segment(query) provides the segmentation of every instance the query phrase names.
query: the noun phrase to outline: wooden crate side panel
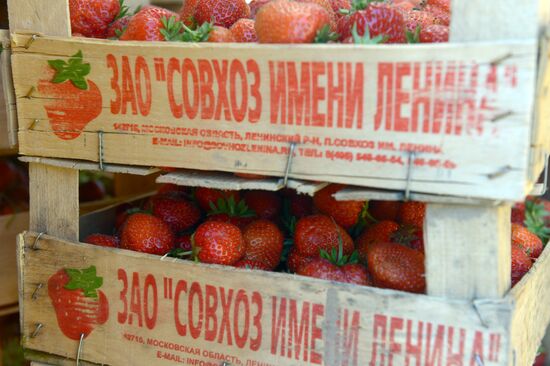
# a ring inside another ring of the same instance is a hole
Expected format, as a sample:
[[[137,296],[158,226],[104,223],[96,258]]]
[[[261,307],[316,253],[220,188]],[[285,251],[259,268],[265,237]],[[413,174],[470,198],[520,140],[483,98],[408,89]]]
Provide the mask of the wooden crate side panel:
[[[515,308],[512,320],[512,350],[516,365],[531,365],[541,344],[541,342],[550,323],[550,281],[550,246],[547,246],[540,258],[535,263],[533,268],[529,274],[512,290],[511,296],[515,301]]]
[[[506,365],[507,357],[510,303],[504,300],[471,302],[453,301],[391,291],[334,284],[295,276],[238,270],[171,260],[163,260],[159,257],[65,242],[47,236],[37,244],[38,250],[30,250],[36,235],[26,234],[21,240],[23,286],[24,346],[31,349],[74,358],[77,342],[66,336],[78,337],[79,332],[60,331],[59,321],[64,322],[64,312],[56,314],[53,305],[67,300],[55,292],[44,292],[35,300],[30,300],[37,284],[52,281],[52,276],[62,269],[83,269],[95,266],[97,275],[104,279],[100,289],[108,303],[109,315],[104,325],[96,325],[84,342],[83,360],[112,365],[146,365],[193,364],[193,359],[220,363],[224,359],[234,365],[251,365],[256,361],[278,366],[317,365],[376,365],[391,359],[394,365],[405,365],[405,360],[422,362],[433,352],[440,352],[444,363],[455,353],[464,364],[469,364],[475,354],[483,355],[486,366]],[[38,323],[43,325],[40,336],[29,338]]]
[[[527,160],[535,74],[536,48],[534,42],[513,44],[371,47],[362,48],[263,46],[195,46],[118,43],[39,38],[26,50],[27,36],[15,35],[14,71],[20,128],[21,152],[26,155],[72,158],[97,161],[101,154],[106,162],[160,166],[165,165],[195,169],[254,172],[277,176],[284,174],[291,141],[298,141],[298,146],[291,170],[291,177],[335,181],[403,190],[407,183],[409,150],[421,150],[414,161],[411,190],[504,199],[521,199],[526,193]],[[50,73],[48,60],[69,58],[80,50],[91,65],[89,80],[99,86],[93,104],[76,99],[71,102],[89,106],[78,115],[87,115],[91,123],[75,128],[54,117],[64,105],[47,98]],[[439,80],[439,86],[422,89],[428,79]],[[422,99],[430,111],[423,119]],[[102,155],[99,151],[100,140],[98,131],[103,131]],[[182,75],[189,79],[182,91]],[[434,117],[436,110],[450,113]],[[496,67],[489,66],[494,60],[502,60]],[[32,98],[24,98],[34,86]],[[306,89],[303,99],[295,94]]]
[[[17,244],[17,235],[28,228],[29,222],[29,214],[27,212],[14,215],[0,216],[0,304],[0,308],[10,305],[18,303],[18,286],[16,250]]]
[[[8,30],[0,30],[0,42],[2,49],[0,55],[0,156],[3,152],[11,151],[16,147],[17,139],[17,121],[15,99],[13,81],[11,75],[11,58],[10,35]]]

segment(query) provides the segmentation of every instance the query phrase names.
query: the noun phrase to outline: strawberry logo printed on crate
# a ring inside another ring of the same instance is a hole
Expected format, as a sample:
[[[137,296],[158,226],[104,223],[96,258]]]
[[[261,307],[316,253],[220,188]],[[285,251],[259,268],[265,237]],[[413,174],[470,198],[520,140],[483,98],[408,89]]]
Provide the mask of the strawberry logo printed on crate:
[[[104,293],[99,290],[103,284],[103,278],[97,276],[95,265],[83,270],[73,269],[62,269],[49,278],[48,285],[48,292],[55,310],[59,327],[65,336],[73,340],[80,340],[81,336],[87,337],[93,332],[96,327],[106,323],[109,316],[109,303]]]
[[[91,71],[90,63],[83,63],[83,52],[79,51],[66,61],[61,59],[47,61],[50,67],[49,73],[55,72],[51,80],[41,80],[38,85],[38,91],[52,101],[44,106],[49,120],[54,133],[63,140],[72,140],[78,138],[86,126],[100,115],[102,111],[102,96],[97,84],[85,78]]]

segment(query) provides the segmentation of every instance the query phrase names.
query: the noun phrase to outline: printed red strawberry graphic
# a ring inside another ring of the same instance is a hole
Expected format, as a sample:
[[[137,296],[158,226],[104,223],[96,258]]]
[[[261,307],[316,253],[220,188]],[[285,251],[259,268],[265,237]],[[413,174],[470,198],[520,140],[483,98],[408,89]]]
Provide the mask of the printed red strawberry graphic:
[[[83,53],[79,51],[67,61],[60,59],[47,61],[49,65],[55,72],[52,81],[41,80],[38,85],[38,89],[49,101],[45,107],[50,124],[55,134],[63,140],[70,140],[78,138],[86,126],[100,115],[102,111],[102,97],[98,86],[85,78],[91,71],[91,65],[83,62]]]
[[[52,276],[50,278],[48,282],[48,292],[55,310],[59,327],[65,336],[73,340],[80,340],[81,335],[87,336],[91,334],[96,327],[103,324],[108,320],[109,312],[108,300],[103,292],[99,290],[103,284],[103,278],[97,276],[95,265],[83,270],[73,269],[62,269]]]

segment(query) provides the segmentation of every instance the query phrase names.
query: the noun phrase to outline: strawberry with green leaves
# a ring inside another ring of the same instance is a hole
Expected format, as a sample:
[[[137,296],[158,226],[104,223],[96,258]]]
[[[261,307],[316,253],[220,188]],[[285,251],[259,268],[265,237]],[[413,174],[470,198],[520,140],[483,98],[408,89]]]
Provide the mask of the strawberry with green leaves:
[[[108,301],[104,293],[100,289],[103,284],[103,279],[97,276],[96,267],[92,266],[84,270],[72,269],[62,269],[50,277],[48,281],[48,293],[55,311],[59,327],[63,334],[70,339],[77,341],[81,339],[81,336],[88,337],[97,327],[106,323],[109,316],[109,306]]]
[[[258,41],[258,40],[255,28],[255,21],[251,19],[240,19],[234,23],[230,30],[234,38],[234,41],[240,43],[253,43]],[[263,176],[243,173],[237,174],[234,175],[247,179],[261,179],[266,178]]]
[[[194,196],[199,206],[203,211],[207,212],[216,207],[220,199],[224,199],[226,200],[232,197],[234,202],[240,202],[240,195],[238,191],[225,190],[212,189],[214,188],[197,187],[194,192]],[[214,207],[211,206],[214,205]]]
[[[402,202],[398,201],[387,201],[371,200],[368,204],[368,212],[372,218],[378,221],[397,221]]]
[[[167,224],[159,218],[149,214],[141,213],[135,213],[128,218],[122,229],[120,247],[124,249],[145,253],[159,255],[164,255],[170,252],[174,247],[175,241],[175,237],[173,232]]]
[[[204,263],[224,265],[233,265],[243,258],[246,248],[244,240],[240,229],[236,226],[230,223],[213,221],[207,221],[199,226],[195,232],[193,238],[194,243],[193,248],[196,257],[200,262]]]
[[[423,293],[426,291],[425,268],[425,259],[424,254],[418,251],[397,243],[377,241],[369,245],[367,251],[367,265],[375,286],[385,288],[415,293]]]
[[[301,3],[287,0],[274,0],[262,6],[257,13],[255,18],[256,22],[255,26],[258,39],[260,43],[277,43],[282,44],[305,43],[313,43],[316,41],[322,41],[317,37],[323,29],[330,29],[332,19],[330,13],[324,8],[317,4],[306,2]]]
[[[280,262],[283,249],[284,236],[280,229],[272,221],[261,219],[252,222],[245,227],[242,231],[243,237],[245,244],[245,252],[244,259],[262,263],[270,270],[275,270]]]
[[[332,281],[361,285],[370,285],[367,269],[358,263],[357,251],[350,255],[344,255],[343,246],[343,242],[341,239],[337,248],[333,248],[329,253],[321,249],[319,257],[315,258],[310,262],[300,266],[296,273],[300,275],[310,277]]]
[[[517,245],[521,247],[525,252],[532,260],[536,260],[541,254],[544,248],[542,240],[535,234],[528,230],[528,228],[518,224],[512,224],[512,243]]]
[[[121,10],[121,2],[118,0],[69,0],[69,6],[71,26],[73,34],[80,34],[85,37],[96,38],[106,38],[108,26],[114,21]]]
[[[374,39],[381,36],[385,43],[406,43],[406,38],[405,19],[401,10],[388,3],[365,0],[353,0],[352,7],[347,16],[340,19],[338,23],[337,31],[340,35],[341,39],[345,39],[352,36],[353,30],[356,29],[358,36],[362,37],[366,35],[370,38]]]
[[[525,252],[524,248],[512,242],[511,257],[511,278],[512,286],[514,286],[529,272],[532,267],[533,263],[529,255]]]
[[[178,39],[183,30],[183,23],[180,22],[179,16],[175,13],[165,9],[153,6],[148,6],[143,8],[136,14],[131,19],[124,32],[119,39],[123,41],[173,41]]]
[[[79,137],[87,125],[98,117],[103,111],[101,92],[96,84],[86,78],[91,73],[91,67],[89,63],[84,63],[83,52],[79,51],[67,60],[61,59],[47,61],[49,65],[54,72],[52,80],[39,80],[38,90],[46,101],[44,106],[53,132],[60,138],[64,140],[72,140]]]
[[[211,208],[208,213],[208,221],[228,222],[241,228],[243,228],[256,218],[256,213],[248,207],[244,200],[240,200],[237,204],[234,199],[234,196],[230,196],[226,199],[222,198],[218,198],[217,204],[210,203]]]
[[[421,230],[423,229],[426,212],[426,205],[424,202],[408,201],[401,204],[398,214],[398,222],[403,225],[410,225],[415,227]]]
[[[354,243],[348,233],[331,218],[325,215],[312,215],[301,219],[297,222],[294,234],[294,243],[297,253],[306,257],[317,257],[321,250],[328,252],[338,248],[340,240],[342,242],[344,255],[351,255],[354,250]]]

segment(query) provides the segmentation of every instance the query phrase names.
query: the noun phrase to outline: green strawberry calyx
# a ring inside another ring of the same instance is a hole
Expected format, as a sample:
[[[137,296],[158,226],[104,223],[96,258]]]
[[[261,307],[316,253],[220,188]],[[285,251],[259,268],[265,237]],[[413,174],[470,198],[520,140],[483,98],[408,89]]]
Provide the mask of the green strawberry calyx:
[[[544,205],[529,200],[525,202],[525,219],[524,224],[527,229],[539,237],[545,245],[547,244],[550,239],[550,227],[546,227],[545,217],[549,216],[550,214],[545,208]]]
[[[338,233],[338,249],[332,248],[330,253],[325,250],[321,249],[320,252],[320,257],[327,260],[333,264],[339,267],[349,264],[357,264],[359,261],[359,255],[357,251],[355,251],[350,255],[344,255],[343,250],[343,241],[342,237],[340,233]],[[337,231],[338,229],[336,222],[333,219],[333,221]]]
[[[317,33],[315,38],[314,43],[319,44],[324,44],[337,41],[340,38],[340,34],[331,31],[329,24],[325,24]]]
[[[217,205],[210,201],[210,205],[211,211],[207,214],[210,216],[214,215],[225,214],[231,217],[249,218],[256,217],[256,213],[247,206],[244,200],[241,200],[237,203],[232,195],[226,199],[222,198],[218,198]]]
[[[388,38],[387,36],[379,35],[375,37],[371,38],[370,31],[368,25],[365,26],[365,33],[362,37],[358,33],[357,21],[352,28],[352,37],[355,44],[371,45],[375,45],[385,43]]]
[[[76,269],[65,269],[66,274],[69,276],[69,282],[63,287],[66,289],[72,291],[78,290],[82,290],[85,297],[96,299],[98,298],[98,290],[103,284],[103,278],[97,276],[96,266],[89,266],[91,267],[82,270]]]
[[[77,88],[83,90],[88,90],[88,84],[85,77],[91,72],[91,67],[89,63],[84,63],[82,51],[79,50],[76,54],[70,57],[68,61],[60,59],[48,61],[49,66],[53,68],[56,72],[54,77],[52,80],[53,83],[60,84],[69,81]]]

